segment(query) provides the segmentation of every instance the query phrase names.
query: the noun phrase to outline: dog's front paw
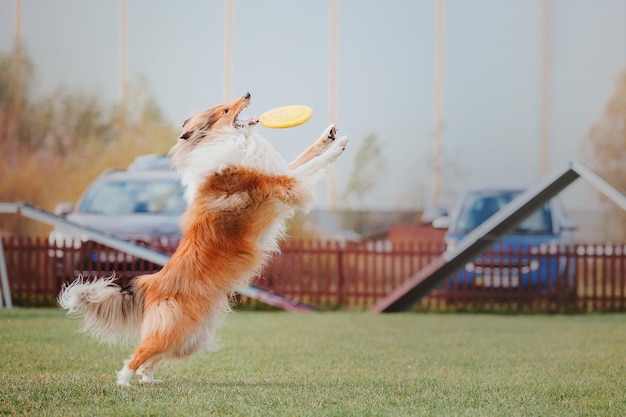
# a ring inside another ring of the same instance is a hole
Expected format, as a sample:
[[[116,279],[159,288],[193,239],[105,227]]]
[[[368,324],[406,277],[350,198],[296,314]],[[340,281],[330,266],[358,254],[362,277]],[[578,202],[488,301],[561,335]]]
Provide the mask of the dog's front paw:
[[[343,136],[343,137],[338,138],[334,143],[332,147],[328,152],[332,152],[334,158],[336,158],[340,156],[345,150],[347,146],[348,142],[348,138],[347,136]]]
[[[336,136],[337,131],[337,127],[336,124],[330,124],[332,125],[328,126],[325,132],[327,139],[331,141],[334,141]]]
[[[346,136],[342,136],[344,137],[340,137],[337,141],[338,145],[341,147],[342,151],[346,149],[348,142],[348,137]]]
[[[335,140],[337,131],[337,127],[336,124],[330,124],[325,130],[319,138],[317,143],[320,147],[325,148],[329,147]]]
[[[322,134],[317,140],[309,149],[309,151],[312,151],[312,156],[317,157],[321,155],[329,149],[334,144],[337,131],[337,127],[336,124],[330,124],[325,130]]]

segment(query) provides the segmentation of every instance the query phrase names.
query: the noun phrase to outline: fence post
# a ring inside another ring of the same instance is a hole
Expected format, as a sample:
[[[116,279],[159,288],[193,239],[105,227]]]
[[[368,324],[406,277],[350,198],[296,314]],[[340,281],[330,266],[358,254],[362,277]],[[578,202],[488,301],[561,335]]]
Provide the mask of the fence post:
[[[346,307],[343,305],[344,301],[344,272],[343,259],[345,247],[342,248],[336,241],[333,245],[334,252],[337,253],[338,258],[337,259],[337,306],[342,307]]]
[[[4,297],[5,303],[7,309],[13,309],[11,293],[8,279],[8,275],[6,265],[6,260],[5,256],[1,230],[0,231],[0,276],[2,289],[2,293]],[[0,307],[3,307],[1,299],[0,300]]]

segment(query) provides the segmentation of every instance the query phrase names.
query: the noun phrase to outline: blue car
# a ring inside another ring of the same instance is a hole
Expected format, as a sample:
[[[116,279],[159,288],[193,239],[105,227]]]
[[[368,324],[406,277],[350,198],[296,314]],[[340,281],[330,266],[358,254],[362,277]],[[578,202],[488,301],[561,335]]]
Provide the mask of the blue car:
[[[451,291],[457,289],[502,288],[512,288],[535,289],[545,292],[558,286],[574,290],[575,267],[574,258],[563,255],[567,248],[573,247],[572,231],[577,228],[576,223],[567,217],[558,199],[554,198],[532,214],[480,256],[468,263],[449,281],[448,286]],[[449,218],[438,218],[433,224],[437,227],[447,227],[446,241],[448,250],[452,250],[459,241],[524,191],[520,189],[481,189],[467,192]]]

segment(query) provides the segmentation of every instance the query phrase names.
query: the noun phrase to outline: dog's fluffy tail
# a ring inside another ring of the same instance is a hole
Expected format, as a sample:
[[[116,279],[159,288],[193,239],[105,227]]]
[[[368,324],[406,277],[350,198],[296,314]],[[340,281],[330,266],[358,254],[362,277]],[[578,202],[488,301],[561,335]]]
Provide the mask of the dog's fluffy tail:
[[[58,299],[60,306],[68,311],[69,315],[84,317],[83,330],[89,333],[99,341],[110,343],[125,342],[138,336],[140,329],[143,312],[144,290],[133,285],[123,288],[116,284],[114,277],[96,279],[89,282],[80,277],[70,284],[63,286]]]

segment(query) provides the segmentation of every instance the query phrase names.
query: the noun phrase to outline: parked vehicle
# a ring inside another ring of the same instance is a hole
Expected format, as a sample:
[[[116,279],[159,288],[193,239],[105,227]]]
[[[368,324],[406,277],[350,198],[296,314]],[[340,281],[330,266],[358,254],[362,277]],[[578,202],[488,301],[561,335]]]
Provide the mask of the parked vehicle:
[[[574,245],[572,233],[577,227],[576,223],[567,217],[558,198],[553,198],[498,241],[487,251],[473,261],[466,264],[448,283],[448,290],[462,289],[503,288],[533,289],[544,292],[559,286],[574,292],[575,262],[562,255],[555,255]],[[436,227],[448,229],[445,238],[448,250],[452,250],[458,242],[523,192],[521,189],[481,189],[467,192],[454,210],[451,217],[438,218],[432,223]]]
[[[105,232],[116,237],[148,246],[156,239],[164,239],[179,240],[181,236],[180,225],[180,217],[186,206],[183,196],[183,190],[177,175],[163,160],[164,156],[151,155],[138,158],[128,169],[105,171],[89,185],[75,206],[68,202],[58,204],[55,213],[76,224]],[[68,249],[55,251],[51,254],[67,279],[80,274],[95,275],[110,274],[116,271],[128,271],[136,269],[137,259],[130,255],[102,247],[91,242],[87,244],[87,238],[70,233],[62,227],[57,227],[49,235],[50,242]],[[87,248],[93,248],[90,252]]]

